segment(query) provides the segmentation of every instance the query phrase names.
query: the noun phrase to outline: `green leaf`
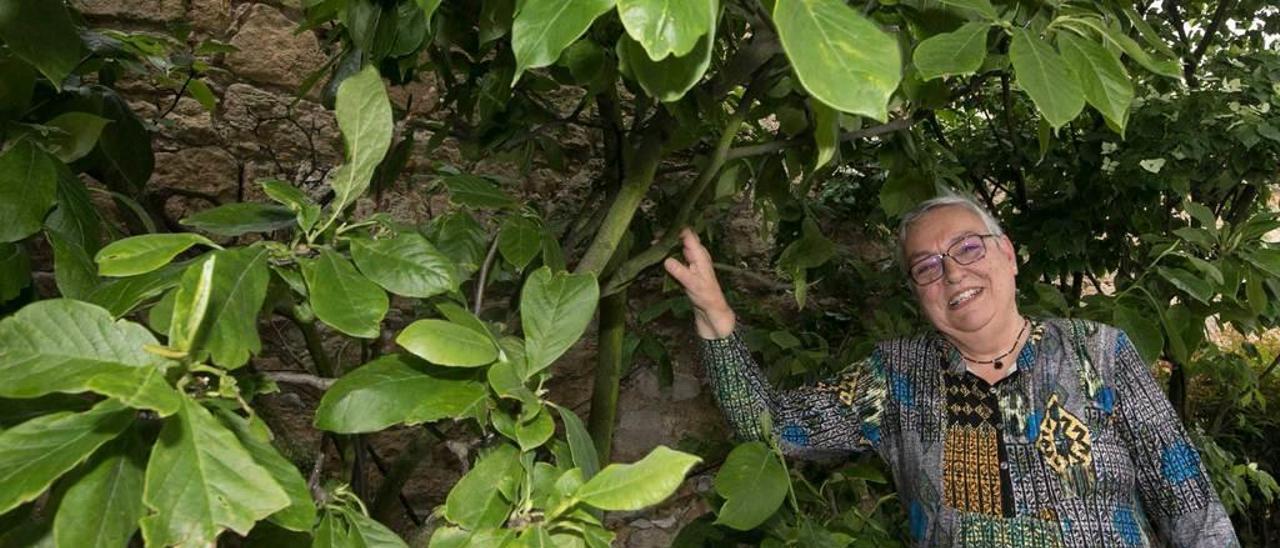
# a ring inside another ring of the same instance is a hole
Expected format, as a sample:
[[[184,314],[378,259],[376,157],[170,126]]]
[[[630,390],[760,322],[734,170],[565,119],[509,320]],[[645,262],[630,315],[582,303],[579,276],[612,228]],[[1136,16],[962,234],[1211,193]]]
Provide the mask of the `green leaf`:
[[[373,432],[397,424],[414,424],[464,416],[488,398],[485,386],[472,371],[437,367],[411,356],[392,354],[372,361],[343,376],[326,391],[315,414],[315,427],[323,430],[341,433]]]
[[[42,125],[57,129],[61,132],[51,137],[49,143],[51,153],[64,162],[69,163],[86,156],[95,146],[104,127],[112,121],[86,112],[65,112],[46,122]]]
[[[18,116],[30,106],[35,84],[36,72],[33,67],[21,59],[13,55],[2,55],[0,59],[0,119],[11,119]]]
[[[40,230],[47,212],[57,201],[57,160],[51,157],[28,139],[18,141],[0,154],[0,219],[4,220],[0,225],[0,242],[9,242],[21,240]],[[0,19],[6,7],[0,6]]]
[[[581,470],[583,479],[588,480],[596,475],[600,467],[599,457],[592,439],[581,419],[569,409],[561,406],[556,406],[562,419],[573,460],[575,466]]]
[[[451,259],[416,232],[403,232],[393,238],[377,240],[355,239],[351,240],[351,253],[355,263],[364,275],[388,291],[408,297],[427,298],[459,289]]]
[[[935,35],[919,43],[915,50],[913,59],[922,79],[926,81],[940,77],[973,74],[980,69],[987,53],[987,36],[990,25],[984,22],[969,22],[952,32]]]
[[[530,375],[550,365],[580,338],[592,318],[599,295],[598,285],[593,275],[558,273],[553,275],[548,267],[542,267],[530,275],[522,291],[520,308],[522,323],[526,338],[526,352]]]
[[[258,464],[232,433],[225,428],[199,403],[184,395],[178,414],[166,420],[147,466],[143,501],[152,513],[140,521],[146,545],[211,546],[221,531],[227,528],[245,536],[256,522],[290,505],[290,498],[265,467]]]
[[[151,132],[133,112],[123,98],[108,89],[96,88],[95,93],[102,93],[102,109],[97,114],[113,121],[103,129],[97,146],[84,161],[88,166],[88,173],[111,189],[133,195],[140,193],[150,178],[154,165],[154,155],[151,144]]]
[[[658,61],[650,59],[641,45],[629,36],[620,35],[615,50],[619,60],[619,68],[622,73],[631,77],[651,96],[663,102],[673,102],[678,100],[701,80],[710,65],[714,43],[714,27],[711,32],[698,39],[696,46],[690,53],[680,57],[670,56]]]
[[[481,7],[478,28],[480,45],[486,44],[504,36],[510,31],[514,14],[515,0],[483,0]]]
[[[887,102],[901,79],[901,57],[897,40],[841,0],[776,0],[772,15],[783,48],[803,86],[815,98],[840,111],[864,115],[883,122],[887,120]]]
[[[1120,46],[1128,56],[1152,73],[1180,80],[1182,76],[1180,64],[1176,59],[1166,58],[1158,58],[1150,54],[1137,42],[1116,28],[1102,25],[1086,18],[1082,21],[1091,26]]]
[[[270,277],[268,266],[269,253],[265,248],[256,246],[218,251],[211,255],[218,260],[212,274],[212,288],[209,307],[206,313],[207,333],[204,345],[214,363],[228,369],[234,369],[243,365],[261,350],[261,342],[258,334],[257,319],[264,302]]]
[[[272,199],[286,206],[296,215],[297,223],[304,232],[310,230],[318,219],[320,211],[319,207],[299,189],[286,182],[277,180],[264,180],[262,186],[265,194]]]
[[[504,219],[498,234],[498,248],[504,259],[510,263],[518,270],[522,270],[541,252],[542,242],[542,231],[537,222],[529,218],[521,216],[511,216]]]
[[[994,20],[998,18],[995,9],[989,0],[941,0],[942,4],[964,9],[971,10],[988,19]]]
[[[651,60],[658,61],[670,56],[683,57],[693,50],[699,39],[714,30],[718,9],[717,2],[713,0],[617,0],[618,14],[628,35],[642,46]]]
[[[789,488],[789,478],[783,464],[769,447],[757,440],[739,445],[730,453],[714,479],[714,485],[717,492],[727,500],[720,510],[716,523],[744,531],[757,527],[774,514],[784,501]]]
[[[92,402],[75,395],[55,393],[35,398],[9,399],[0,401],[0,431],[40,416],[56,412],[67,411],[82,411],[87,410]]]
[[[227,204],[202,211],[181,220],[182,224],[204,232],[221,236],[233,237],[248,233],[269,232],[295,226],[295,213],[287,207],[249,202]]]
[[[217,248],[219,246],[203,236],[192,233],[163,233],[135,236],[115,241],[100,250],[93,259],[99,264],[99,275],[117,277],[132,276],[153,271],[166,265],[176,256],[194,245],[199,244]]]
[[[1164,348],[1164,336],[1159,322],[1158,313],[1155,317],[1143,310],[1139,310],[1121,305],[1116,305],[1113,310],[1113,322],[1125,332],[1146,363],[1153,363],[1158,359]]]
[[[1256,314],[1260,314],[1265,311],[1268,304],[1267,294],[1263,286],[1264,275],[1256,269],[1249,269],[1245,280],[1247,304],[1250,311]]]
[[[595,19],[614,7],[614,0],[540,0],[518,2],[517,10],[513,19],[511,45],[516,62],[516,69],[512,82],[513,87],[525,70],[547,66],[555,62],[563,50],[578,39],[588,28]]]
[[[84,253],[91,255],[97,252],[101,245],[102,218],[98,211],[98,206],[93,203],[83,182],[65,165],[59,165],[58,169],[57,184],[57,207],[45,220],[46,230],[57,232],[76,246],[82,248]],[[96,278],[96,266],[93,271]]]
[[[502,444],[481,456],[469,472],[462,477],[448,494],[443,513],[448,520],[465,528],[473,530],[490,527],[497,527],[503,524],[511,510],[511,502],[505,499],[501,492],[511,490],[520,480],[522,469],[519,460],[519,452],[510,445]]]
[[[543,445],[551,438],[555,431],[555,423],[544,406],[533,418],[516,424],[516,439],[522,451],[527,452]]]
[[[317,317],[326,324],[350,336],[373,339],[380,334],[380,324],[388,309],[389,303],[386,293],[377,285],[359,273],[349,261],[334,251],[323,249],[317,258],[302,262],[302,269],[309,293],[310,304]]]
[[[335,104],[336,118],[343,135],[345,146],[345,163],[337,169],[330,181],[335,193],[329,224],[335,219],[368,188],[373,174],[390,146],[393,132],[392,112],[383,82],[376,67],[368,64],[359,72],[345,79],[339,86]]]
[[[1061,127],[1076,117],[1084,107],[1084,97],[1078,80],[1050,45],[1029,30],[1015,27],[1009,54],[1018,83],[1028,94],[1037,108],[1054,129]]]
[[[193,78],[188,81],[186,91],[193,98],[209,113],[214,113],[217,106],[217,98],[213,92],[205,81],[197,78]]]
[[[1209,305],[1216,290],[1210,284],[1196,275],[1184,269],[1172,267],[1158,266],[1157,271],[1160,275],[1175,286],[1202,303]]]
[[[138,528],[138,521],[144,514],[142,498],[146,449],[134,435],[126,434],[117,438],[97,452],[65,494],[58,505],[54,525],[54,534],[57,545],[93,548],[115,548],[128,545],[129,541]]]
[[[410,352],[434,364],[458,367],[476,367],[490,364],[498,358],[498,350],[488,334],[461,325],[438,319],[417,320],[405,328],[396,338],[396,343]]]
[[[518,202],[499,189],[492,181],[478,176],[462,174],[446,177],[442,180],[450,194],[450,199],[455,204],[474,208],[489,209],[514,208],[519,206]]]
[[[453,260],[454,266],[458,271],[457,282],[461,283],[472,273],[478,270],[485,255],[488,239],[487,230],[467,212],[459,211],[435,218],[430,226],[433,232],[428,234],[438,249]]]
[[[29,254],[24,246],[8,242],[0,242],[0,304],[15,298],[27,287],[31,284],[31,263]]]
[[[133,421],[133,412],[112,400],[107,400],[82,413],[58,412],[36,418],[0,433],[0,514],[7,512],[22,503],[33,500],[48,488],[54,480],[87,458],[100,446],[119,435]]]
[[[349,537],[353,542],[350,546],[360,546],[372,548],[407,548],[407,544],[397,535],[387,527],[359,511],[345,508],[338,509],[344,515],[351,526],[349,530]]]
[[[639,461],[631,464],[610,464],[574,492],[573,497],[587,504],[608,511],[631,511],[660,503],[672,494],[679,487],[688,471],[702,459],[695,456],[671,449],[660,445]]]
[[[86,249],[59,231],[47,230],[45,234],[53,251],[54,257],[55,279],[60,295],[67,298],[84,299],[98,286],[97,268]],[[0,300],[4,300],[2,294]]]
[[[840,139],[840,113],[819,101],[810,97],[808,103],[814,118],[814,127],[813,131],[817,152],[814,166],[815,170],[822,167],[832,160],[839,149]]]
[[[113,317],[121,317],[140,304],[160,295],[165,291],[177,285],[187,263],[167,265],[160,269],[140,275],[108,280],[98,285],[84,300],[107,309]]]
[[[157,344],[155,338],[143,326],[123,320],[114,321],[106,310],[87,303],[65,299],[52,299],[32,303],[0,322],[0,397],[30,398],[56,392],[73,393],[91,391],[115,398],[131,407],[151,409],[165,415],[175,412],[178,404],[177,393],[163,378],[168,361],[144,351],[143,346]]]
[[[1245,260],[1273,277],[1280,277],[1280,250],[1264,248],[1249,249],[1241,250],[1240,254]]]
[[[273,479],[283,488],[289,499],[289,506],[271,515],[268,519],[280,526],[293,531],[310,532],[315,524],[317,513],[316,507],[305,479],[294,465],[279,453],[271,443],[271,434],[265,423],[258,418],[246,419],[227,409],[217,409],[213,412],[221,424],[233,433],[255,462],[269,472]]]
[[[81,42],[79,34],[63,2],[42,0],[7,0],[0,3],[0,37],[10,51],[37,68],[59,91],[63,81],[81,62]]]
[[[1080,81],[1086,101],[1096,109],[1114,126],[1120,129],[1121,136],[1127,123],[1128,111],[1134,97],[1134,90],[1128,74],[1117,56],[1096,42],[1081,38],[1069,32],[1062,32],[1057,35],[1058,46],[1064,60]]]
[[[205,321],[213,288],[213,272],[217,265],[217,257],[211,254],[205,260],[194,263],[185,271],[175,294],[168,335],[168,347],[195,356],[195,361],[201,361],[196,352],[202,349],[204,337],[207,333]]]

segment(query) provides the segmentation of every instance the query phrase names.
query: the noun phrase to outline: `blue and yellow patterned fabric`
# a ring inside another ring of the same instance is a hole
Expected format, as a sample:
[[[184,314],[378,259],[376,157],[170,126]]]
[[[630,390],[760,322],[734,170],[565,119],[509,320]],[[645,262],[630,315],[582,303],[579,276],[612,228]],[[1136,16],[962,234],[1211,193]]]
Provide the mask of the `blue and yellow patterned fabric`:
[[[724,413],[740,440],[762,439],[760,417],[768,413],[779,445],[790,455],[803,457],[872,450],[888,462],[908,515],[910,534],[919,546],[1110,547],[1166,545],[1229,548],[1239,545],[1232,526],[1180,421],[1131,342],[1120,329],[1084,320],[1048,319],[1033,322],[1032,335],[1009,375],[992,386],[968,371],[959,353],[938,333],[880,343],[871,355],[828,381],[787,391],[773,391],[738,334],[703,342],[703,360]]]

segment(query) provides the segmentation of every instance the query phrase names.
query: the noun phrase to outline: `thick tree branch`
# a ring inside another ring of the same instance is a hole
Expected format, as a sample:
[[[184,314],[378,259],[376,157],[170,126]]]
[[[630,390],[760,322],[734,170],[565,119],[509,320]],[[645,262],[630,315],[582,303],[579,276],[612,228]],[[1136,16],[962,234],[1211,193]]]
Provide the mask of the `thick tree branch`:
[[[1209,25],[1205,30],[1205,33],[1192,56],[1191,63],[1197,67],[1202,59],[1211,43],[1225,21],[1227,13],[1234,3],[1234,0],[1222,0],[1217,6]]]
[[[792,139],[734,147],[727,152],[725,162],[747,157],[769,154],[806,143],[808,140],[806,136]],[[840,142],[846,142],[885,134],[909,128],[913,122],[911,118],[899,118],[883,124],[841,134]]]
[[[336,381],[336,379],[320,377],[306,373],[289,372],[281,371],[263,371],[262,374],[267,378],[279,383],[283,383],[309,386],[324,391],[331,387]]]

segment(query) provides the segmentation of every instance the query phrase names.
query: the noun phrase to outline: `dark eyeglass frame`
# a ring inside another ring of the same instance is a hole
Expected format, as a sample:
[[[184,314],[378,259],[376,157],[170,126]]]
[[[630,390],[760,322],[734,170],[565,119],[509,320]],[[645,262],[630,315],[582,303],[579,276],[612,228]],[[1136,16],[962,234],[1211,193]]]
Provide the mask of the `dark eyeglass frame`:
[[[975,263],[985,258],[986,250],[985,238],[1001,236],[998,234],[986,233],[984,234],[969,234],[953,244],[943,253],[936,253],[924,256],[912,262],[908,267],[907,272],[913,283],[919,286],[930,285],[945,276],[945,259],[949,258],[958,265],[967,265]],[[969,262],[962,262],[952,251],[965,243],[971,238],[977,238],[982,253]],[[915,276],[915,267],[925,261],[935,258],[939,260],[939,264],[944,266],[938,270],[938,275],[932,279],[922,282]]]

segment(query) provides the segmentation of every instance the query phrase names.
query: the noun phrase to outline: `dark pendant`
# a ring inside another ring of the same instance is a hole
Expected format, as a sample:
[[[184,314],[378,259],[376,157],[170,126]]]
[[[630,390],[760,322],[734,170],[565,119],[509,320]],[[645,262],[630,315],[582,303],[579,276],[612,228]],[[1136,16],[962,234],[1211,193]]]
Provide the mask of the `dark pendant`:
[[[994,363],[994,368],[998,370],[1002,368],[1003,364],[1000,360],[996,360]]]

